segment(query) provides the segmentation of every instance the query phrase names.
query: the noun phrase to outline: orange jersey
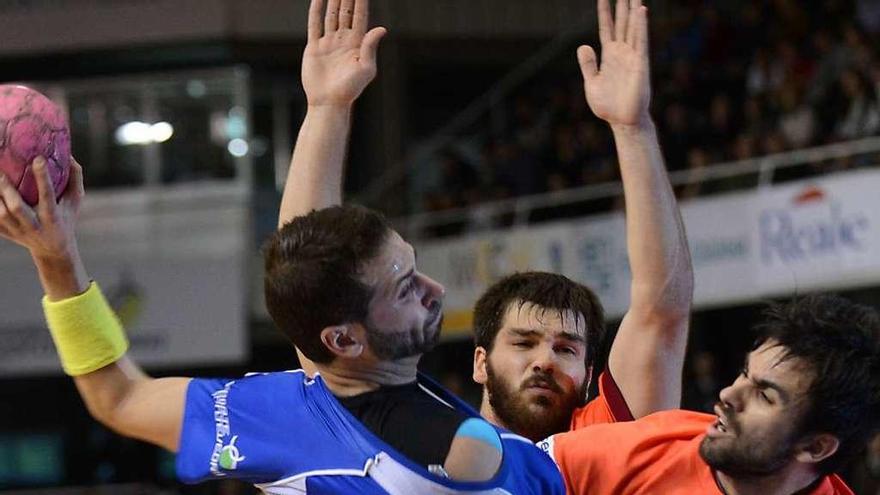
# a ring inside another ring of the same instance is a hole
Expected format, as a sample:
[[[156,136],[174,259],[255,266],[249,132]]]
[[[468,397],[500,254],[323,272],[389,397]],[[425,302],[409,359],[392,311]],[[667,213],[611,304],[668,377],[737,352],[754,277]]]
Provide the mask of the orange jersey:
[[[570,425],[570,431],[593,425],[626,421],[630,421],[634,419],[624,398],[608,369],[599,375],[599,395],[573,413]]]
[[[563,475],[567,492],[572,495],[598,494],[604,495],[653,494],[676,495],[710,494],[723,495],[716,483],[712,471],[699,455],[698,449],[707,427],[716,420],[716,416],[690,411],[675,410],[655,413],[637,421],[615,424],[603,424],[553,436],[540,444],[555,460]],[[826,476],[809,495],[853,495],[838,476]]]

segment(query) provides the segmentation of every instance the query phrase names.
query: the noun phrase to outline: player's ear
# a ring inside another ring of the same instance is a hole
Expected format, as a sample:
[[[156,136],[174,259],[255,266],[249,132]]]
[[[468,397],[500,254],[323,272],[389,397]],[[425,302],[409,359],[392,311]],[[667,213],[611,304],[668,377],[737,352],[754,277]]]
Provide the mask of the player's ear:
[[[796,461],[807,464],[813,464],[821,462],[836,453],[838,450],[840,442],[836,436],[826,433],[819,433],[821,434],[811,435],[800,444],[796,454]]]
[[[364,350],[364,346],[355,335],[353,326],[348,324],[328,327],[324,328],[320,334],[322,343],[336,356],[340,357],[355,358],[361,355]]]
[[[478,346],[474,349],[473,372],[472,379],[477,383],[483,385],[488,381],[488,377],[486,369],[487,352],[485,348]]]

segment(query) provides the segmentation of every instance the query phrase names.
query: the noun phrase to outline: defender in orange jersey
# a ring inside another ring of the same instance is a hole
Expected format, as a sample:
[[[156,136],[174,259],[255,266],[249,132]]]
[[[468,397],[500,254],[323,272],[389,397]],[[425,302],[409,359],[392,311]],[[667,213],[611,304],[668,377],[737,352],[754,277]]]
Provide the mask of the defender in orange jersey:
[[[595,115],[609,124],[615,140],[624,193],[628,259],[631,272],[630,302],[611,347],[606,370],[593,370],[603,332],[603,310],[597,296],[587,288],[560,275],[532,272],[510,276],[490,287],[477,303],[474,313],[475,349],[473,379],[484,386],[481,414],[491,422],[537,441],[553,434],[593,424],[640,418],[655,412],[680,407],[682,374],[693,291],[693,273],[685,233],[649,111],[650,91],[647,9],[637,0],[618,0],[613,20],[609,0],[598,0],[599,35],[602,48],[602,63],[598,65],[596,51],[585,45],[576,51],[584,82],[586,102]],[[589,381],[598,374],[601,394],[584,406]]]
[[[853,493],[834,472],[860,452],[880,423],[880,320],[874,310],[833,296],[812,296],[768,308],[766,320],[759,327],[760,334],[738,379],[722,391],[714,415],[679,410],[656,413],[638,421],[595,426],[550,437],[540,444],[560,466],[569,494],[627,495],[632,494],[677,494],[778,495],[799,494],[824,495]]]

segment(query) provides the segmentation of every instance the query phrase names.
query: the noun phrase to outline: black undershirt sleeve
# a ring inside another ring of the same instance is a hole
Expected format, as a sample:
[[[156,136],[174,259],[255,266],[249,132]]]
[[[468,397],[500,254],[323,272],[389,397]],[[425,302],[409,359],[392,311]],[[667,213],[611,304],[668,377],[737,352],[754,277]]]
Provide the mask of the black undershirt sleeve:
[[[411,460],[423,466],[443,465],[456,432],[460,426],[468,417],[460,412],[451,408],[425,392],[415,383],[406,385],[381,388],[375,391],[351,397],[339,398],[340,403],[375,435]]]

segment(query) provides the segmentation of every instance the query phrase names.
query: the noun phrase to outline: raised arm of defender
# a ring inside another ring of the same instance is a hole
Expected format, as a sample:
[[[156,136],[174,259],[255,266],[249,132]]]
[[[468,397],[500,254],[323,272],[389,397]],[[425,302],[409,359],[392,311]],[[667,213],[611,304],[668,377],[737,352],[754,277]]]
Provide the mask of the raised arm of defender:
[[[631,304],[620,326],[609,356],[609,368],[635,418],[661,410],[676,408],[680,405],[682,372],[693,291],[693,273],[683,225],[667,175],[655,128],[649,113],[650,85],[647,8],[638,0],[618,0],[613,20],[609,0],[598,0],[599,33],[602,50],[601,67],[597,66],[596,52],[589,46],[579,47],[577,54],[584,79],[587,102],[596,115],[609,123],[614,134],[623,184],[626,207],[627,248],[632,275]]]
[[[59,324],[71,327],[65,329],[53,328],[53,334],[67,372],[73,376],[77,387],[91,414],[98,420],[121,434],[153,443],[172,451],[176,450],[182,422],[187,378],[152,379],[143,373],[125,354],[125,344],[121,329],[95,286],[91,283],[78,252],[74,226],[83,194],[82,168],[74,161],[68,187],[60,202],[56,204],[52,183],[48,176],[45,160],[39,159],[33,164],[40,196],[38,205],[33,209],[23,202],[17,190],[0,173],[0,235],[28,249],[36,266],[46,294],[45,306],[51,323],[53,311],[64,311],[63,319]]]

